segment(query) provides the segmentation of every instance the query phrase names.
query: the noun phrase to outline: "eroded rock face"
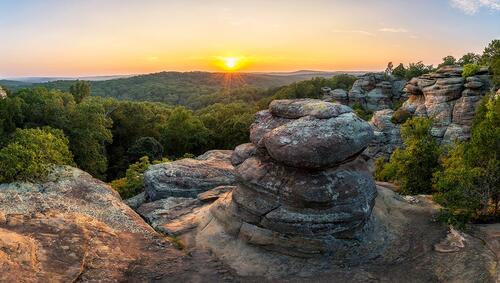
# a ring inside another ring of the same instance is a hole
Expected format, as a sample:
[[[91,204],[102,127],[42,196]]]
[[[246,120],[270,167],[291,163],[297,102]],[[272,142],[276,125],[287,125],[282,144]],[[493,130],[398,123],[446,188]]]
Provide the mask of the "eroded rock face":
[[[397,148],[402,146],[403,142],[400,133],[400,125],[392,122],[392,118],[394,114],[394,111],[390,109],[383,109],[385,110],[375,111],[369,123],[374,131],[374,138],[363,154],[370,163],[375,159],[379,157],[389,158],[393,151]]]
[[[372,139],[373,133],[370,126],[354,114],[351,109],[343,105],[310,99],[301,100],[279,100],[271,102],[269,110],[260,112],[251,128],[253,146],[248,144],[237,147],[233,156],[233,164],[237,165],[238,184],[233,191],[216,201],[210,209],[212,213],[224,226],[229,234],[244,239],[247,243],[283,253],[299,256],[309,256],[332,253],[343,244],[344,239],[359,239],[363,237],[363,230],[370,217],[376,194],[376,187],[363,159],[358,157]]]
[[[404,94],[403,90],[406,83],[406,81],[398,79],[392,76],[387,75],[383,73],[368,73],[357,79],[349,92],[337,89],[325,91],[324,101],[337,101],[343,104],[350,105],[358,104],[371,111],[375,111],[384,109],[401,100]]]
[[[51,175],[48,182],[39,184],[29,183],[0,184],[0,282],[115,282],[190,281],[205,277],[208,281],[220,281],[223,277],[213,265],[213,260],[187,257],[166,238],[159,235],[122,201],[117,193],[104,183],[77,169],[68,167],[59,167]],[[200,270],[201,261],[207,268]]]
[[[195,198],[200,193],[219,186],[235,184],[236,178],[234,168],[231,164],[231,157],[232,151],[222,150],[212,150],[194,159],[188,158],[168,163],[164,163],[151,166],[144,174],[145,186],[145,190],[148,200],[153,201],[170,197],[184,197]]]
[[[412,79],[405,87],[405,91],[409,96],[408,100],[401,107],[409,112],[414,116],[421,117],[428,117],[434,119],[432,133],[440,142],[447,143],[451,143],[456,140],[463,141],[470,138],[470,132],[476,106],[484,95],[490,90],[488,69],[483,68],[474,76],[463,78],[462,75],[463,67],[446,66],[437,70],[435,73],[426,74],[420,77]]]

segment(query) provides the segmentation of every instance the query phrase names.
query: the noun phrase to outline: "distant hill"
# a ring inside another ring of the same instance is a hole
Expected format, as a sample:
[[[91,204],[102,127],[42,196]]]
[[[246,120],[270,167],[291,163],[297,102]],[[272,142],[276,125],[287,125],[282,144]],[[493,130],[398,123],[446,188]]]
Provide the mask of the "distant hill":
[[[283,86],[299,81],[306,80],[316,77],[330,77],[346,72],[324,72],[307,70],[287,73],[234,73],[188,72],[164,72],[126,77],[107,79],[99,76],[97,80],[90,77],[86,79],[90,81],[92,88],[92,94],[96,96],[118,98],[116,99],[162,102],[174,105],[186,105],[188,101],[194,97],[213,94],[225,90],[231,90],[246,87],[264,89]],[[29,80],[23,82],[0,80],[0,84],[14,90],[25,87],[43,86],[52,89],[68,90],[75,80],[65,78],[60,80],[34,83]],[[350,74],[362,74],[362,72],[351,72]]]

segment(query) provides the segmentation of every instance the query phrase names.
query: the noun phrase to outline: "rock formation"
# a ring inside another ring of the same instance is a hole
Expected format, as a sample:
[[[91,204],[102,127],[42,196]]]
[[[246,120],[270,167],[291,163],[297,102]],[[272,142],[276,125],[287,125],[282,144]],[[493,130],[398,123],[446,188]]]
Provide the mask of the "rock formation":
[[[315,100],[305,99],[303,100],[278,100],[271,103],[269,109],[258,113],[255,122],[251,127],[250,137],[253,143],[237,147],[233,155],[233,161],[237,168],[239,183],[229,195],[212,206],[211,210],[214,216],[226,226],[227,232],[244,239],[248,243],[284,253],[305,256],[333,253],[345,244],[343,239],[360,239],[364,237],[362,232],[370,217],[376,194],[375,184],[362,159],[357,158],[374,136],[368,123],[359,118],[346,106]]]
[[[389,158],[393,151],[397,148],[403,145],[402,139],[400,133],[400,125],[392,122],[394,111],[390,109],[383,109],[385,110],[375,111],[369,123],[374,131],[374,138],[368,147],[363,153],[370,161],[370,162],[379,157]]]
[[[481,69],[477,75],[466,78],[462,77],[463,68],[446,66],[434,72],[410,80],[404,89],[409,99],[397,110],[406,112],[412,117],[428,117],[434,120],[432,131],[433,136],[441,143],[447,144],[456,140],[463,141],[470,138],[470,133],[476,107],[480,100],[489,90],[489,76],[486,69]],[[402,146],[402,141],[399,130],[401,126],[393,121],[393,116],[395,112],[389,109],[384,109],[374,113],[370,123],[375,133],[375,138],[364,153],[365,159],[373,159],[381,156],[388,158],[396,148]]]
[[[392,76],[389,76],[383,73],[368,73],[357,79],[349,92],[341,89],[337,89],[333,90],[327,89],[324,90],[325,93],[324,100],[329,101],[337,101],[343,104],[352,106],[355,104],[360,104],[365,110],[374,111],[390,108],[395,103],[399,102],[403,97],[403,91],[406,81],[404,80],[400,80]]]
[[[194,159],[188,158],[183,159],[173,162],[159,164],[151,166],[144,174],[146,198],[151,201],[173,197],[184,197],[195,198],[200,193],[218,186],[231,185],[236,183],[236,177],[234,173],[234,169],[230,162],[232,151],[214,150],[206,153]]]
[[[154,281],[169,282],[191,282],[203,277],[205,281],[217,282],[230,278],[228,270],[206,254],[197,253],[187,256],[175,247],[172,242],[157,233],[120,199],[119,195],[106,184],[77,169],[68,167],[58,167],[49,177],[49,181],[42,183],[22,183],[0,184],[0,282],[150,282]]]
[[[481,99],[490,89],[488,70],[484,67],[474,76],[463,78],[462,75],[463,67],[446,66],[439,69],[434,73],[426,74],[418,78],[414,78],[406,85],[405,89],[409,97],[402,107],[414,116],[423,117],[428,117],[434,119],[434,125],[432,129],[433,136],[444,143],[450,143],[456,140],[462,141],[470,138],[470,132],[475,111],[476,106]]]

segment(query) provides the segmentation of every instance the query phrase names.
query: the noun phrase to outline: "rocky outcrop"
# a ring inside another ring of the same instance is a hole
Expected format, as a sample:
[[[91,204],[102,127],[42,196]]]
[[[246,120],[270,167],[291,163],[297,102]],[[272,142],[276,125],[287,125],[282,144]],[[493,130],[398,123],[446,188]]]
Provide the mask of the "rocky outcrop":
[[[211,212],[227,229],[228,233],[243,239],[249,244],[283,253],[304,256],[333,253],[342,246],[346,247],[345,239],[364,239],[363,230],[370,217],[376,194],[374,181],[369,173],[363,160],[358,157],[374,136],[369,125],[354,114],[351,109],[345,106],[311,99],[303,100],[278,100],[271,103],[269,109],[258,114],[250,134],[253,145],[246,145],[238,147],[233,155],[236,162],[239,182],[232,192],[217,201],[211,208]]]
[[[326,88],[323,90],[325,94],[324,100],[329,101],[337,101],[343,104],[352,106],[352,105],[357,104],[361,105],[365,110],[374,111],[390,108],[395,103],[399,102],[404,96],[403,90],[406,83],[406,80],[400,80],[384,73],[368,73],[357,79],[349,92],[339,89],[332,90]]]
[[[374,138],[368,147],[363,153],[363,154],[369,162],[371,164],[373,160],[380,157],[389,158],[393,151],[397,148],[403,145],[402,139],[400,133],[400,125],[392,122],[394,111],[390,109],[383,109],[385,110],[376,111],[373,115],[369,123],[374,131]]]
[[[206,255],[196,255],[188,257],[166,238],[159,235],[122,201],[117,193],[104,183],[77,169],[66,167],[58,167],[49,177],[49,181],[44,183],[16,183],[0,185],[0,282],[114,282],[191,281],[203,278],[208,281],[220,281],[229,275],[228,270]]]
[[[236,184],[236,178],[234,168],[231,164],[231,157],[232,151],[224,150],[212,150],[194,159],[188,158],[172,162],[153,165],[144,173],[145,191],[147,199],[153,201],[170,197],[180,197],[195,198],[200,193],[209,190],[218,186],[231,185]]]
[[[462,77],[463,67],[446,66],[439,69],[435,73],[426,74],[418,78],[414,78],[406,85],[405,90],[409,97],[402,107],[414,116],[421,117],[428,117],[434,120],[432,134],[441,142],[446,143],[450,143],[456,140],[463,141],[470,138],[470,132],[476,106],[484,95],[490,90],[488,69],[482,68],[476,75],[465,78]]]

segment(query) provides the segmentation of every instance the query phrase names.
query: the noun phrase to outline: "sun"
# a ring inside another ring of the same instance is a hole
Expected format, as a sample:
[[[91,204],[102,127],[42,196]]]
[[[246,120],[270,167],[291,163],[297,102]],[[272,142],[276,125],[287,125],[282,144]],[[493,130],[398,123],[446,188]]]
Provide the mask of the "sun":
[[[231,70],[236,68],[237,67],[238,59],[234,57],[229,57],[224,59],[224,64],[227,69]]]
[[[222,57],[217,56],[216,59],[217,60],[216,65],[220,68],[227,72],[233,72],[238,70],[245,66],[245,57],[237,57],[233,56],[225,57],[220,56]]]

